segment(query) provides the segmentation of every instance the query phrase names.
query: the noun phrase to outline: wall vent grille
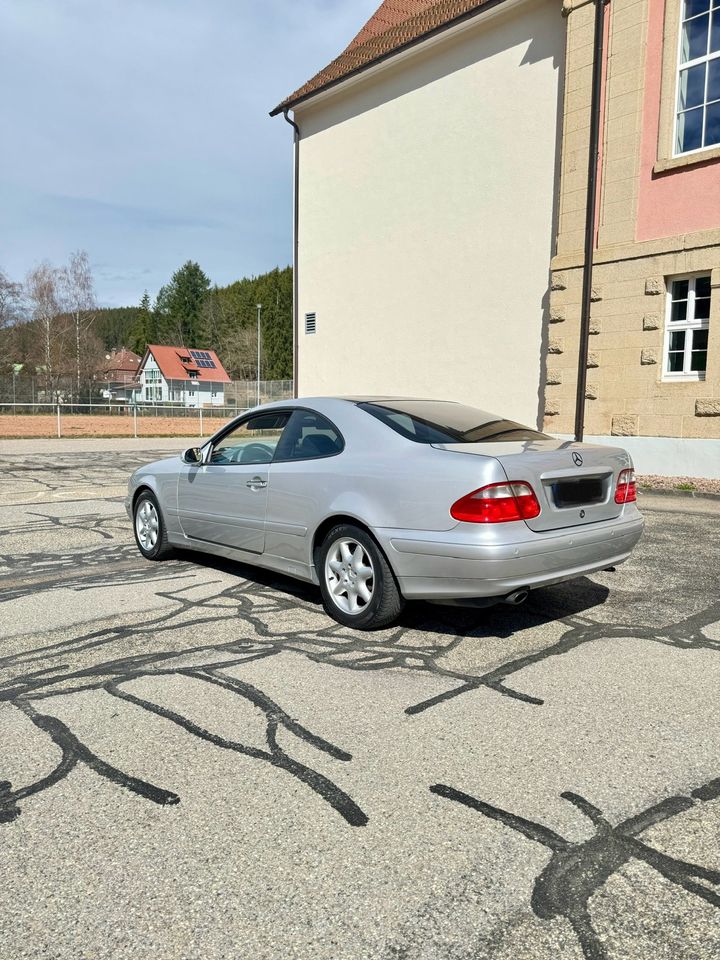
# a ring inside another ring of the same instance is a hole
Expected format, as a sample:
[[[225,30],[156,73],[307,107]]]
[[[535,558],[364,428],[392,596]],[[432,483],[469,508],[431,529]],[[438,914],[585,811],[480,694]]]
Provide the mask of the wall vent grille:
[[[316,331],[316,313],[305,313],[305,334],[314,334]]]

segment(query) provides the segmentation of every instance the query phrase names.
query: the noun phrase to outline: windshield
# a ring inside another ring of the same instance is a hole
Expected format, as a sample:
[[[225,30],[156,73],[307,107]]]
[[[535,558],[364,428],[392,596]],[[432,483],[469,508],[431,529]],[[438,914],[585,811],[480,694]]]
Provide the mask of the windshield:
[[[399,401],[363,402],[357,405],[407,439],[415,442],[429,444],[527,441],[550,439],[547,435],[533,429],[475,408],[448,401],[400,400]]]

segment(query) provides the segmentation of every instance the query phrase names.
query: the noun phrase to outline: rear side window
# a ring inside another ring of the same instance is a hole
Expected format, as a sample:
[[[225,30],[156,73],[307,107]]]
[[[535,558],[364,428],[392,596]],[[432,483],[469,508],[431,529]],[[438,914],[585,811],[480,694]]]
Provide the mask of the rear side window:
[[[316,459],[336,455],[344,449],[343,438],[331,422],[317,412],[306,410],[295,410],[292,415],[276,451],[275,460],[301,460]]]
[[[403,400],[378,403],[362,402],[358,406],[408,440],[428,444],[529,441],[549,439],[545,434],[512,421],[507,420],[478,409],[452,402]]]

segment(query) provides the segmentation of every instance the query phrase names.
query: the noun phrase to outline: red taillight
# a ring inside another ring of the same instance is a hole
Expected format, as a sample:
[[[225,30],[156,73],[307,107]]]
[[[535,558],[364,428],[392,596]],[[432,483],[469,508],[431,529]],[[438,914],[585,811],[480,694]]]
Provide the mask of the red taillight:
[[[634,470],[631,468],[622,470],[619,475],[614,499],[617,504],[621,504],[633,502],[637,501],[637,494]]]
[[[467,495],[455,502],[452,506],[450,512],[453,518],[460,521],[478,523],[494,523],[532,519],[540,514],[541,508],[532,488],[527,482],[515,481],[511,482],[490,484]]]

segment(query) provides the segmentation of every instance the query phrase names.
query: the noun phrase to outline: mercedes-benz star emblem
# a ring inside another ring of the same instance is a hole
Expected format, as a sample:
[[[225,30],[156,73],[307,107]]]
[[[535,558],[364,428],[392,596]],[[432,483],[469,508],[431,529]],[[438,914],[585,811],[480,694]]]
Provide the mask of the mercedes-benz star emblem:
[[[581,454],[573,451],[572,458],[576,466],[582,466],[583,462],[583,458]]]

